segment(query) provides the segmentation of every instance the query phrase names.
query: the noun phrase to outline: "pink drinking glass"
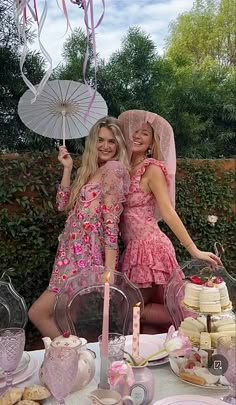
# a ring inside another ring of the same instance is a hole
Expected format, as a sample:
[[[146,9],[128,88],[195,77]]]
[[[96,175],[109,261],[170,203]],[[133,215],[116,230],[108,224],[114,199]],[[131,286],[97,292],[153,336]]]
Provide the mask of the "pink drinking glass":
[[[61,405],[65,405],[64,399],[71,391],[75,383],[76,378],[78,369],[79,358],[79,354],[75,349],[68,347],[51,347],[46,350],[43,368],[44,370],[44,375],[45,383],[52,394],[57,401]]]
[[[7,328],[3,329],[0,329],[0,368],[5,372],[6,378],[6,385],[1,392],[1,394],[7,390],[8,388],[12,386],[13,377],[13,373],[16,369],[18,365],[23,354],[25,343],[25,333],[24,329],[20,328]]]
[[[236,405],[236,338],[234,337],[220,337],[217,341],[217,354],[221,355],[227,360],[228,364],[227,369],[224,373],[225,378],[226,378],[230,385],[230,391],[228,395],[221,398],[223,401],[232,405]]]

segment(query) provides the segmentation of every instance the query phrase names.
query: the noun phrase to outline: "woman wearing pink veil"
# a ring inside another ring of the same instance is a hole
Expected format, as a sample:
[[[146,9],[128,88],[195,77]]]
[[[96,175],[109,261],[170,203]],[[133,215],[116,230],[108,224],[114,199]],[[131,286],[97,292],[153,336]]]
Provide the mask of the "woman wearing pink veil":
[[[165,330],[171,322],[170,316],[164,305],[164,287],[175,269],[179,268],[176,258],[174,248],[170,240],[159,228],[158,221],[163,219],[193,258],[204,260],[213,266],[220,264],[220,260],[215,254],[199,250],[192,240],[175,210],[175,186],[176,156],[173,130],[169,123],[163,118],[155,113],[138,110],[132,110],[122,113],[119,118],[126,140],[130,147],[131,155],[131,182],[128,196],[125,203],[120,225],[121,236],[126,248],[121,259],[121,271],[125,273],[129,279],[141,289],[145,304],[145,308],[142,319],[144,328],[142,332],[151,333]],[[182,273],[177,273],[177,277],[182,277]]]

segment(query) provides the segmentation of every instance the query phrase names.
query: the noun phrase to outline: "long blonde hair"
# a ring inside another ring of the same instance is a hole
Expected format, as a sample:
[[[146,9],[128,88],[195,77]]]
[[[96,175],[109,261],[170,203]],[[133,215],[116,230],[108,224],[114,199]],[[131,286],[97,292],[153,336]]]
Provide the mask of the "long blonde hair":
[[[163,157],[161,153],[160,146],[160,139],[159,135],[155,131],[151,123],[148,122],[149,126],[150,125],[152,129],[153,140],[151,148],[150,146],[151,152],[151,157],[152,157],[157,160],[163,160]]]
[[[75,179],[72,185],[72,187],[69,201],[66,207],[66,211],[68,211],[74,207],[77,197],[79,193],[82,188],[96,172],[98,169],[98,162],[97,143],[100,130],[103,127],[109,129],[112,133],[116,141],[117,149],[116,155],[111,159],[113,160],[120,161],[123,165],[129,169],[129,163],[127,147],[124,136],[121,130],[120,124],[117,118],[110,117],[105,117],[97,121],[97,122],[91,129],[85,143],[85,149],[82,158],[81,166]]]

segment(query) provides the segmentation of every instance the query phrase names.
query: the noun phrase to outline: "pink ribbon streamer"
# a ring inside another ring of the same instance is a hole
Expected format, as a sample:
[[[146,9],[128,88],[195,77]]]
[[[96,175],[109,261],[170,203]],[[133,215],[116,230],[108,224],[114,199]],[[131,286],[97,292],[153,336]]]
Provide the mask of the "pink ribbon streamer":
[[[94,101],[96,95],[97,87],[97,81],[96,77],[97,69],[97,59],[96,46],[95,31],[101,23],[104,17],[105,11],[105,0],[102,0],[103,10],[101,15],[96,24],[94,22],[94,9],[93,0],[81,0],[80,3],[84,10],[84,20],[86,28],[87,34],[87,47],[84,61],[83,66],[83,76],[84,82],[87,88],[90,95],[91,95],[91,99],[87,110],[85,114],[84,119],[86,121]],[[93,90],[89,84],[86,79],[86,75],[87,67],[89,56],[89,48],[90,38],[92,38],[93,52],[94,59],[95,81],[95,90]],[[90,18],[90,23],[88,22]]]
[[[19,37],[23,44],[23,48],[22,53],[20,59],[20,68],[22,77],[27,87],[31,90],[35,97],[31,101],[31,103],[35,102],[36,98],[40,93],[48,80],[53,71],[52,66],[52,60],[50,56],[44,47],[41,41],[41,35],[44,24],[46,19],[47,11],[47,0],[45,0],[44,7],[40,19],[38,18],[38,14],[36,0],[33,1],[33,8],[30,4],[30,0],[16,0],[16,17]],[[28,9],[33,19],[37,23],[38,29],[38,40],[40,49],[43,55],[48,62],[49,63],[49,67],[37,88],[30,82],[23,72],[23,68],[27,54],[29,50],[27,43],[26,32],[27,20],[26,16],[27,10]]]
[[[41,17],[38,16],[37,4],[37,0],[33,0],[33,7],[31,7],[30,2],[32,0],[15,0],[16,10],[16,15],[19,37],[23,44],[23,49],[20,60],[20,68],[22,77],[27,86],[30,88],[34,95],[32,103],[36,100],[37,96],[41,92],[52,72],[52,59],[44,47],[41,41],[41,33],[46,19],[47,11],[47,0],[45,0],[43,11]],[[84,120],[87,119],[95,98],[97,89],[97,80],[96,76],[97,72],[97,61],[96,44],[95,31],[101,23],[104,17],[105,11],[105,0],[102,0],[103,11],[96,24],[94,21],[94,0],[69,0],[74,4],[80,7],[84,10],[84,19],[87,35],[87,46],[83,66],[83,79],[91,98],[88,108],[85,114]],[[40,83],[37,89],[32,84],[23,73],[23,68],[27,54],[29,50],[27,44],[26,32],[27,18],[27,8],[38,26],[38,40],[41,52],[49,64],[49,68]],[[89,50],[90,40],[92,40],[92,44],[94,60],[95,82],[95,88],[93,90],[86,79],[86,75],[89,56]],[[62,10],[65,16],[67,24],[66,32],[70,26],[68,13],[66,4],[66,0],[62,0]],[[59,7],[58,0],[56,1]]]
[[[72,32],[72,29],[70,25],[68,13],[66,4],[65,0],[62,0],[62,9],[65,16],[67,25],[66,32],[68,31],[68,28],[70,28]],[[58,4],[58,0],[57,0],[57,4]]]
[[[35,20],[37,23],[38,25],[39,22],[37,8],[36,0],[34,0],[34,6]]]

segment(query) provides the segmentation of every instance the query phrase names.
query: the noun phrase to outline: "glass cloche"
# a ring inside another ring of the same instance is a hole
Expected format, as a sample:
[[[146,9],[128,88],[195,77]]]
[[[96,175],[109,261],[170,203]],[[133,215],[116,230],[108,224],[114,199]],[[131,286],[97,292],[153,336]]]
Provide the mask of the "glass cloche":
[[[210,268],[209,265],[202,261],[198,260],[190,260],[181,268],[183,275],[182,281],[175,271],[173,275],[166,286],[165,293],[165,303],[170,313],[175,328],[177,329],[185,318],[190,317],[196,318],[196,314],[201,315],[200,308],[193,308],[185,305],[184,302],[186,283],[192,282],[198,284],[211,282],[210,279],[217,280],[216,282],[220,282],[224,281],[227,288],[230,301],[231,302],[226,309],[215,313],[210,312],[212,327],[213,327],[214,322],[222,318],[235,318],[236,306],[236,279],[231,275],[227,271],[224,266],[219,266],[215,269]],[[207,312],[201,314],[207,316]],[[178,274],[180,271],[178,268]]]

